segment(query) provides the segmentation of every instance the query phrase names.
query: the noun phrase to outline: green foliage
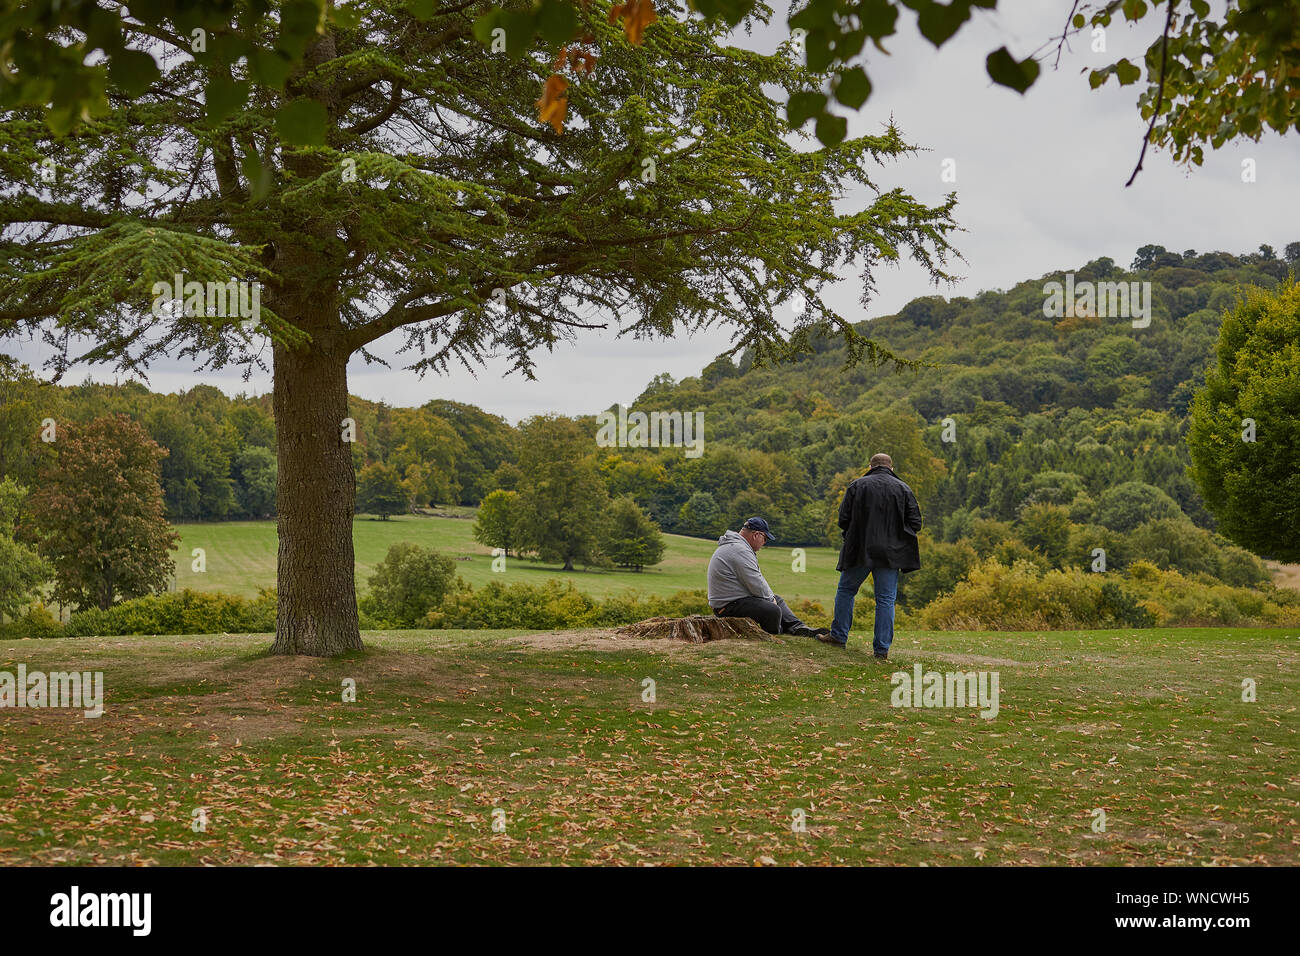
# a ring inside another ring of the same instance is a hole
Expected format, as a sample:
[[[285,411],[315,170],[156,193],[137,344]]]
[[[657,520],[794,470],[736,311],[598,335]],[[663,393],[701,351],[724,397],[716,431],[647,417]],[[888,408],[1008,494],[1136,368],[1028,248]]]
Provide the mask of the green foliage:
[[[386,521],[389,516],[408,512],[410,505],[410,495],[396,467],[376,462],[362,468],[357,481],[356,509],[358,513],[375,515]]]
[[[394,441],[401,443],[384,459],[403,474],[410,499],[420,506],[457,502],[462,492],[455,478],[457,460],[466,453],[466,445],[451,425],[426,409],[390,409],[391,422],[386,423]]]
[[[1116,581],[1108,579],[1102,582],[1098,604],[1098,609],[1105,620],[1112,620],[1119,626],[1140,628],[1151,627],[1156,618],[1149,608],[1139,602],[1133,591],[1126,588]]]
[[[1016,528],[1019,537],[1027,546],[1040,552],[1055,566],[1060,566],[1068,551],[1071,524],[1068,509],[1060,505],[1042,503],[1030,505],[1022,509]]]
[[[1177,569],[1185,574],[1204,573],[1230,585],[1246,587],[1265,586],[1272,578],[1261,560],[1243,549],[1230,545],[1221,537],[1196,526],[1180,517],[1149,521],[1137,527],[1127,536],[1126,549],[1129,553],[1162,569]]]
[[[501,549],[505,556],[509,556],[512,548],[516,548],[517,536],[516,528],[518,521],[518,492],[499,489],[490,493],[483,499],[474,522],[473,535],[475,540],[488,547]]]
[[[1224,316],[1214,366],[1207,372],[1205,386],[1195,396],[1187,441],[1192,457],[1192,473],[1224,535],[1238,544],[1258,554],[1284,561],[1300,561],[1300,287],[1290,280],[1274,291],[1247,290],[1243,300]]]
[[[51,598],[60,603],[107,609],[118,599],[137,597],[163,590],[175,566],[169,552],[177,538],[164,516],[162,488],[159,483],[159,463],[166,455],[138,424],[123,415],[98,418],[86,424],[63,424],[58,431],[56,461],[46,465],[29,499],[30,531],[42,556],[53,566],[57,580]]]
[[[477,590],[463,584],[447,596],[442,606],[428,614],[424,626],[458,628],[500,628],[542,630],[591,627],[615,627],[657,616],[677,617],[710,613],[705,590],[681,591],[669,597],[639,595],[633,592],[600,601],[578,591],[572,583],[551,579],[540,585],[520,583],[507,585],[494,581]]]
[[[619,567],[630,567],[637,571],[660,562],[663,558],[665,543],[661,532],[630,496],[621,496],[611,502],[607,515],[608,539],[605,550],[610,560]]]
[[[434,400],[424,404],[423,409],[450,424],[460,439],[461,449],[455,460],[455,481],[460,487],[460,503],[466,505],[477,504],[494,489],[506,486],[494,482],[493,475],[503,464],[512,463],[517,459],[517,433],[501,416],[490,414],[474,406],[447,400]]]
[[[277,463],[275,454],[271,449],[258,445],[247,445],[233,457],[233,473],[235,477],[239,510],[243,516],[251,518],[264,518],[275,514],[276,504]]]
[[[1067,629],[1118,626],[1112,602],[1103,602],[1101,591],[1103,581],[1101,576],[1074,569],[1044,571],[1028,561],[1018,561],[1009,567],[992,557],[978,564],[951,594],[940,598],[927,607],[919,616],[925,627],[944,629],[983,629],[1006,630]]]
[[[1222,583],[1204,574],[1186,575],[1178,571],[1158,569],[1149,562],[1135,561],[1126,573],[1132,591],[1141,597],[1140,604],[1152,615],[1154,626],[1246,626],[1256,622],[1262,626],[1293,626],[1300,623],[1300,594],[1270,586],[1253,588],[1237,587]]]
[[[1288,75],[1300,49],[1296,27],[1300,14],[1300,5],[1293,0],[1244,0],[1224,6],[1195,0],[1179,9],[1170,1],[1161,13],[1168,16],[1167,38],[1159,36],[1145,52],[1146,88],[1137,100],[1143,119],[1155,119],[1150,142],[1169,151],[1177,162],[1202,165],[1206,145],[1215,149],[1241,136],[1257,142],[1267,126],[1284,135],[1300,125],[1300,91]],[[1114,74],[1121,85],[1135,83],[1142,69],[1125,58],[1090,73],[1089,84],[1095,89]],[[1160,4],[1124,2],[1124,17],[1130,21],[1140,20]],[[1102,27],[1110,23],[1114,4],[1102,4],[1088,21]],[[1081,15],[1075,17],[1076,27],[1083,27]]]
[[[1086,483],[1082,476],[1071,472],[1055,471],[1045,471],[1030,477],[1026,485],[1028,492],[1023,505],[1042,503],[1072,506],[1080,496],[1086,496]],[[1091,514],[1091,505],[1088,513]]]
[[[132,47],[134,28],[114,11],[92,3],[36,0],[7,6],[0,20],[0,53],[16,67],[0,71],[0,108],[41,107],[50,130],[63,135],[110,113],[109,92],[136,98],[144,94],[161,76],[155,57]],[[354,6],[332,4],[322,0],[290,0],[276,5],[242,0],[148,0],[131,8],[132,20],[144,21],[153,32],[180,38],[174,44],[192,54],[207,54],[209,41],[213,44],[212,55],[225,65],[246,61],[249,76],[260,84],[281,89],[323,25],[355,25],[359,15]],[[204,92],[208,119],[215,123],[245,105],[250,84],[231,81],[228,70],[211,72]],[[285,110],[286,141],[299,144],[316,142],[313,128],[295,129],[295,111]]]
[[[26,490],[8,477],[0,480],[0,616],[14,614],[35,597],[43,584],[50,579],[51,569],[35,550],[15,539],[15,528],[26,497]]]
[[[417,625],[431,609],[439,607],[455,579],[455,560],[407,541],[391,545],[386,558],[376,567],[375,574],[369,578],[370,593],[361,600],[361,609],[379,626],[411,627]]]
[[[1129,531],[1148,521],[1181,516],[1181,510],[1176,502],[1161,489],[1140,481],[1127,481],[1105,490],[1097,501],[1096,519],[1099,524],[1112,530],[1123,532]]]
[[[914,611],[923,608],[941,596],[951,593],[978,561],[977,551],[964,541],[950,543],[931,540],[927,534],[921,542],[922,566],[920,570],[901,576],[897,599],[899,606]]]
[[[706,491],[696,491],[679,509],[675,528],[681,533],[704,537],[718,537],[725,528],[725,521],[713,495]]]
[[[258,598],[252,600],[227,594],[197,592],[187,589],[124,601],[108,609],[90,609],[73,612],[64,628],[64,635],[70,637],[142,634],[157,635],[241,633],[265,633],[275,629],[275,591],[268,589],[261,591]]]
[[[1265,125],[1284,133],[1295,127],[1299,110],[1286,68],[1295,58],[1297,6],[1290,0],[1243,0],[1222,10],[1204,0],[1193,0],[1179,18],[1169,0],[1165,37],[1156,40],[1145,54],[1149,87],[1138,100],[1144,117],[1154,114],[1159,99],[1163,120],[1154,127],[1154,142],[1169,148],[1180,161],[1202,162],[1202,144],[1217,146],[1238,135],[1257,139]],[[107,115],[109,89],[133,98],[144,94],[163,78],[153,57],[130,47],[132,27],[92,4],[40,1],[16,5],[0,19],[0,50],[17,68],[0,72],[0,107],[43,107],[47,125],[59,134],[75,130],[83,120]],[[365,5],[296,0],[280,5],[274,21],[267,5],[219,0],[156,0],[131,12],[155,34],[173,22],[181,36],[180,48],[196,54],[195,28],[220,35],[219,63],[248,62],[250,79],[268,91],[281,91],[322,28],[337,35],[358,25],[370,12]],[[858,110],[872,92],[863,54],[867,40],[877,49],[898,32],[898,13],[904,6],[916,12],[916,29],[937,48],[949,41],[971,17],[973,8],[996,8],[996,0],[851,0],[800,4],[791,9],[787,24],[799,33],[807,70],[829,78],[829,91],[840,104]],[[543,0],[532,5],[492,8],[474,18],[473,34],[484,47],[494,42],[494,30],[504,29],[506,54],[520,60],[540,38],[548,52],[576,42],[593,27],[573,0]],[[274,115],[279,135],[289,144],[324,146],[327,118],[318,102],[299,99],[282,102]],[[815,117],[817,135],[826,146],[842,141],[847,120],[830,113],[828,93],[804,89],[791,94],[788,118],[794,128]],[[220,123],[248,103],[251,85],[219,69],[208,74],[204,94],[208,122]],[[1060,41],[1073,32],[1109,24],[1118,9],[1129,22],[1159,15],[1159,2],[1117,1],[1079,6]],[[1018,61],[1004,45],[986,56],[985,71],[994,82],[1023,93],[1039,77],[1040,65],[1032,55]],[[766,15],[756,0],[697,0],[690,9],[733,26]],[[626,43],[620,32],[639,42],[646,23],[630,5],[614,9],[611,21],[622,11],[623,29],[603,30],[598,48],[606,58]],[[1121,85],[1136,83],[1142,70],[1125,58],[1089,74],[1093,89],[1114,74]],[[432,0],[414,0],[404,6],[419,20],[435,20],[441,11]],[[76,28],[85,38],[68,43],[67,27]],[[668,9],[657,20],[659,32],[668,30]]]
[[[27,367],[6,356],[0,355],[0,478],[8,477],[23,485],[30,485],[37,475],[42,461],[50,452],[47,444],[38,440],[42,419],[61,417],[61,391],[38,381]]]
[[[0,621],[0,640],[39,639],[55,638],[64,636],[64,628],[46,605],[39,602],[28,607],[21,613],[6,621]]]
[[[158,408],[149,414],[144,424],[152,439],[169,452],[162,462],[160,479],[163,487],[168,516],[175,521],[204,519],[223,520],[237,508],[234,483],[230,476],[232,453],[238,439],[234,431],[195,402],[183,400],[184,404]]]
[[[537,416],[522,423],[519,466],[522,474],[519,487],[517,531],[522,549],[536,552],[544,562],[562,562],[565,570],[572,570],[575,564],[596,565],[605,562],[606,516],[608,496],[594,461],[595,444],[593,434],[584,434],[573,420],[556,416]]]

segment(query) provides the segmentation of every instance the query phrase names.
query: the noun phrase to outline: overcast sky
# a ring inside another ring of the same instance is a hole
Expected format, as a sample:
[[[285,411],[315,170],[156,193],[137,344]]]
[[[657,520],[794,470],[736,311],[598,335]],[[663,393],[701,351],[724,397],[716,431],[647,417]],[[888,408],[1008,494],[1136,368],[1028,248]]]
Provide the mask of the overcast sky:
[[[1078,36],[1054,73],[1049,64],[1025,97],[990,82],[983,68],[986,54],[1004,44],[1022,58],[1060,31],[1071,4],[1063,0],[1002,0],[999,12],[981,12],[938,52],[917,33],[912,11],[900,12],[900,35],[886,42],[890,57],[871,50],[867,68],[875,90],[859,113],[848,112],[850,135],[878,132],[891,113],[908,141],[929,150],[870,174],[883,189],[901,186],[926,203],[938,203],[951,188],[959,195],[956,217],[965,231],[953,240],[967,262],[955,264],[964,280],[940,294],[970,296],[1107,255],[1126,267],[1139,246],[1154,242],[1170,249],[1245,253],[1266,242],[1278,250],[1300,238],[1296,212],[1300,207],[1300,139],[1267,134],[1258,144],[1249,141],[1207,153],[1205,165],[1190,172],[1172,164],[1167,154],[1150,151],[1134,186],[1123,187],[1135,164],[1145,127],[1134,105],[1141,85],[1090,90],[1081,69],[1104,65],[1123,55],[1137,61],[1160,29],[1152,16],[1135,28],[1119,22],[1108,30],[1106,54],[1092,53],[1086,36]],[[390,370],[356,360],[350,371],[350,392],[394,405],[417,405],[436,397],[468,402],[515,421],[541,412],[593,413],[615,401],[630,404],[655,374],[694,375],[730,344],[726,331],[654,342],[593,332],[538,359],[536,382],[503,373],[503,364],[489,364],[476,377],[463,370],[422,378],[402,370],[399,355]],[[865,314],[858,304],[857,268],[844,269],[845,281],[823,298],[852,321],[894,313],[913,297],[935,293],[921,267],[905,264],[878,274],[876,299]],[[186,363],[155,364],[148,383],[157,391],[175,391],[204,380],[231,393],[269,391],[269,378],[244,383],[238,372],[196,374]],[[734,44],[769,52],[788,33],[783,2],[770,28],[735,33]],[[16,352],[36,368],[45,357],[42,349],[26,342]],[[390,356],[403,340],[397,333],[378,343],[375,353]],[[1242,183],[1242,160],[1256,160],[1257,182]],[[942,182],[943,160],[956,161],[956,183]],[[843,208],[862,208],[870,199],[850,192]],[[86,372],[77,370],[64,380],[80,381]],[[92,376],[112,382],[109,370]]]

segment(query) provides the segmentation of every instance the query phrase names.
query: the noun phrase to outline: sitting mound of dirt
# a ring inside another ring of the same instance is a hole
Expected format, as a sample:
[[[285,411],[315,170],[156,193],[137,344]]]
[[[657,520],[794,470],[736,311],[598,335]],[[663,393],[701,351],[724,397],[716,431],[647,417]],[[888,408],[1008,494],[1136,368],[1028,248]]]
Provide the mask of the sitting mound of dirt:
[[[655,617],[620,628],[614,634],[619,637],[642,638],[665,638],[697,643],[726,639],[776,640],[750,618],[724,617],[705,615],[692,615],[684,618]]]

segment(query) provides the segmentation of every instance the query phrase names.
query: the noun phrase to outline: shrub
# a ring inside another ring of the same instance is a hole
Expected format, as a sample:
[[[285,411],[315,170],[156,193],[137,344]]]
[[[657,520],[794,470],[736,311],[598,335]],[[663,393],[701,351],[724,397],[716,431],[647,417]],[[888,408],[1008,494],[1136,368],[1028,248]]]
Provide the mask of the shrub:
[[[459,579],[456,588],[448,594],[441,606],[425,615],[424,626],[439,628],[496,629],[555,629],[620,626],[656,616],[680,617],[709,611],[706,592],[702,589],[678,592],[669,597],[641,596],[629,591],[600,601],[578,591],[572,583],[551,579],[539,584],[515,583],[508,586],[494,581],[477,590]],[[814,609],[826,614],[817,604]]]
[[[1184,518],[1152,520],[1139,526],[1128,536],[1132,552],[1150,561],[1161,569],[1176,569],[1186,573],[1205,573],[1223,583],[1238,586],[1251,586],[1267,583],[1272,578],[1258,557],[1229,543],[1226,539],[1197,527]]]
[[[1070,629],[1100,627],[1196,626],[1271,626],[1300,624],[1300,599],[1274,588],[1258,590],[1227,585],[1206,574],[1187,576],[1177,571],[1160,569],[1151,561],[1139,560],[1124,572],[1093,573],[1074,568],[1044,572],[1026,560],[1009,567],[993,558],[977,565],[949,596],[940,597],[918,615],[924,627],[938,629],[986,630]]]
[[[0,624],[0,639],[6,640],[19,639],[35,639],[54,638],[64,636],[64,628],[49,609],[42,602],[28,607],[25,611],[6,623]]]
[[[410,542],[399,542],[390,547],[385,558],[376,566],[375,573],[367,579],[371,590],[360,602],[369,617],[385,626],[415,627],[423,620],[429,611],[441,605],[455,578],[455,560]]]
[[[1136,596],[1128,594],[1118,583],[1111,582],[1115,589],[1104,593],[1100,576],[1074,568],[1044,571],[1031,562],[1022,560],[1009,567],[994,558],[977,565],[952,593],[932,603],[920,614],[924,626],[937,629],[996,630],[1066,629],[1121,625],[1121,616],[1131,620],[1138,616]]]
[[[922,557],[921,570],[901,576],[898,594],[898,606],[916,610],[924,607],[940,596],[951,592],[977,562],[978,558],[974,549],[964,541],[951,543],[922,540]]]
[[[106,610],[88,609],[73,613],[63,630],[68,637],[149,634],[261,633],[275,630],[276,593],[271,589],[261,589],[258,598],[250,600],[237,596],[219,593],[205,593],[185,590],[124,601]]]

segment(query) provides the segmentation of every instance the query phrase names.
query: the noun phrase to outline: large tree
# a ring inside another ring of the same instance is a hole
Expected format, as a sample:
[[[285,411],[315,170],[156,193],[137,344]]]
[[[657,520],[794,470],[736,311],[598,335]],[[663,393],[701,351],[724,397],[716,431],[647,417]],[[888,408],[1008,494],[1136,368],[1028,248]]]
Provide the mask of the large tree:
[[[596,445],[594,431],[585,434],[576,421],[565,417],[546,415],[525,420],[520,427],[520,467],[522,474],[519,491],[513,505],[516,516],[515,532],[520,550],[536,552],[543,561],[562,563],[564,571],[573,570],[576,562],[589,566],[606,562],[608,496],[595,461]]]
[[[356,503],[358,512],[379,516],[384,521],[392,515],[405,513],[411,508],[411,497],[397,469],[393,466],[376,461],[362,468],[357,479]]]
[[[659,563],[662,559],[666,545],[659,528],[644,512],[629,494],[612,500],[607,517],[608,527],[608,543],[605,550],[613,563],[621,567],[630,567],[639,572],[644,567]]]
[[[771,57],[720,45],[721,27],[663,18],[636,47],[618,41],[604,3],[578,12],[579,28],[602,45],[602,59],[571,64],[565,132],[538,123],[535,90],[554,65],[544,43],[522,59],[488,51],[473,34],[474,19],[496,5],[455,1],[419,20],[394,0],[361,0],[350,5],[356,25],[326,20],[280,91],[264,74],[273,36],[236,18],[200,52],[172,25],[122,21],[131,48],[155,54],[161,71],[131,98],[109,86],[107,114],[69,135],[53,136],[37,109],[3,112],[0,158],[8,185],[0,194],[0,336],[36,331],[53,350],[56,373],[83,359],[138,371],[166,353],[216,366],[272,360],[278,452],[278,611],[274,652],[326,655],[360,647],[353,568],[354,475],[348,441],[346,363],[391,333],[402,332],[421,372],[502,354],[527,375],[535,351],[613,318],[634,338],[717,324],[735,328],[735,344],[768,361],[807,346],[810,329],[837,329],[856,358],[890,358],[819,301],[817,291],[852,262],[860,265],[864,302],[879,264],[910,254],[937,280],[944,278],[955,197],[934,208],[872,182],[869,168],[911,150],[895,127],[813,151],[797,148],[772,89],[798,93],[825,81],[797,64],[788,46]],[[181,282],[260,282],[260,313],[251,317],[252,289],[239,287],[249,308],[217,316],[215,286],[177,310],[154,287]],[[774,307],[798,292],[807,304],[791,334],[774,315]],[[865,188],[844,212],[836,210],[854,182]]]
[[[504,556],[508,557],[517,540],[516,526],[518,521],[518,492],[498,488],[484,497],[476,515],[472,533],[475,540],[489,547],[502,550]]]
[[[81,423],[59,423],[55,435],[56,458],[45,466],[26,506],[30,521],[24,527],[56,574],[53,600],[83,608],[109,609],[115,601],[164,591],[175,566],[171,553],[180,537],[166,521],[159,463],[168,454],[126,415],[112,415]]]
[[[1292,279],[1273,291],[1247,287],[1243,299],[1224,315],[1215,361],[1192,405],[1187,439],[1192,461],[1191,471],[1224,536],[1257,554],[1282,561],[1300,561],[1300,287]]]

